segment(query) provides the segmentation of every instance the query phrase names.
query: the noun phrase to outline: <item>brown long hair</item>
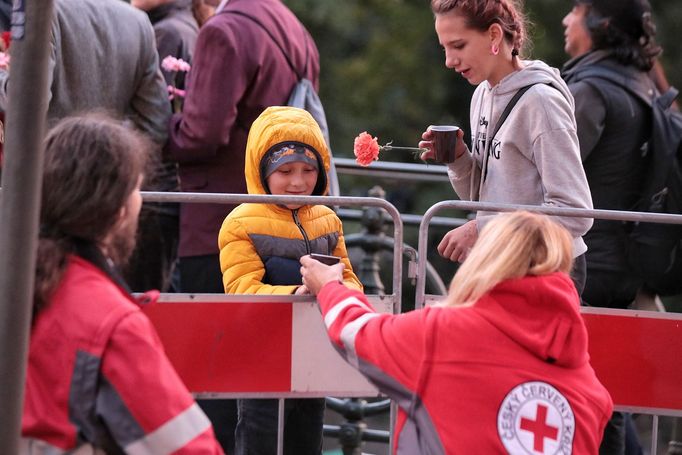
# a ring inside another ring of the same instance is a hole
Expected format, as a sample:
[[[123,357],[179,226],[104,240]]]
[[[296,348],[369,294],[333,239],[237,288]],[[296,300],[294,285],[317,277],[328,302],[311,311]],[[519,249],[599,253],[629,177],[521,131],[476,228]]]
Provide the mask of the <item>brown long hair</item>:
[[[64,119],[51,129],[46,138],[39,237],[34,294],[34,315],[45,306],[61,278],[65,268],[68,254],[73,251],[75,242],[80,241],[98,245],[116,224],[119,218],[120,211],[135,188],[149,161],[151,144],[138,133],[100,112]]]
[[[508,279],[520,278],[529,275],[542,275],[558,272],[569,273],[572,266],[572,239],[567,230],[547,216],[524,211],[496,215],[482,230],[479,237],[466,260],[459,269],[451,283],[449,294],[443,303],[445,307],[472,304],[499,283]]]
[[[499,24],[504,33],[505,40],[512,45],[514,55],[524,55],[529,46],[528,31],[528,21],[523,11],[520,0],[431,0],[431,8],[434,14],[444,14],[453,11],[465,18],[466,23],[469,28],[483,32],[487,30],[494,24]]]

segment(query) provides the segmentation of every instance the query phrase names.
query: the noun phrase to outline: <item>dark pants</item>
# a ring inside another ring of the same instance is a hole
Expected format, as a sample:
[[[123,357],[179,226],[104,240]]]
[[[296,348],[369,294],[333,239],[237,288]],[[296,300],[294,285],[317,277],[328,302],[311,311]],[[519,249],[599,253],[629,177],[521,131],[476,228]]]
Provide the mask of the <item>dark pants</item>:
[[[181,257],[178,262],[179,276],[179,290],[183,293],[224,293],[219,263],[219,255]],[[196,401],[212,423],[217,439],[226,453],[230,455],[234,454],[235,438],[235,429],[237,425],[237,401],[224,399],[201,399]]]
[[[179,216],[170,212],[157,211],[153,208],[144,206],[140,215],[136,247],[130,260],[124,271],[124,277],[133,292],[143,292],[154,289],[167,293],[170,289],[171,277],[176,263],[179,231]]]
[[[574,259],[574,263],[571,271],[570,276],[573,281],[577,291],[578,295],[581,296],[584,290],[586,282],[586,275],[587,275],[585,254],[582,254]]]
[[[238,399],[239,420],[237,425],[235,455],[273,455],[277,453],[278,407],[278,400],[272,399]],[[286,399],[285,403],[284,416],[284,447],[283,454],[288,455],[321,455],[323,438],[322,433],[325,404],[324,399]]]
[[[624,418],[625,414],[614,411],[604,430],[603,437],[599,450],[600,455],[624,455],[625,451],[625,423]]]
[[[632,303],[636,296],[637,291],[642,283],[641,279],[627,272],[616,271],[615,272],[589,268],[585,288],[582,296],[584,301],[590,306],[625,309]]]

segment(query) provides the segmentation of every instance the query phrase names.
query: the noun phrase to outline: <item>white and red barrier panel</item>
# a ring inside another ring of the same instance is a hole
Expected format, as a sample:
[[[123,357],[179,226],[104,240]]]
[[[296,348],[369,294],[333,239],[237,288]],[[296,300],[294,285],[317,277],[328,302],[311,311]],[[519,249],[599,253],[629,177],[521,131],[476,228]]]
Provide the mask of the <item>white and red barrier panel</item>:
[[[145,312],[152,320],[164,344],[167,354],[190,390],[202,396],[376,396],[378,391],[341,358],[328,341],[317,303],[300,301],[281,303],[292,297],[228,296],[215,295],[187,296],[166,294],[160,303],[146,307]],[[589,332],[591,361],[600,379],[610,392],[619,409],[666,415],[682,415],[682,315],[652,312],[583,308],[583,315]],[[391,299],[372,296],[369,301],[380,311],[391,312]]]
[[[158,303],[146,306],[144,310],[155,326],[168,356],[189,389],[200,396],[349,396],[376,396],[379,392],[363,376],[345,362],[332,346],[327,336],[317,303],[289,297],[199,295],[195,296],[165,294]],[[372,297],[370,301],[378,311],[392,312],[391,298]]]
[[[645,311],[612,310],[598,308],[583,308],[582,313],[589,332],[589,349],[592,363],[601,382],[606,386],[619,409],[666,415],[682,416],[682,314],[664,313]]]

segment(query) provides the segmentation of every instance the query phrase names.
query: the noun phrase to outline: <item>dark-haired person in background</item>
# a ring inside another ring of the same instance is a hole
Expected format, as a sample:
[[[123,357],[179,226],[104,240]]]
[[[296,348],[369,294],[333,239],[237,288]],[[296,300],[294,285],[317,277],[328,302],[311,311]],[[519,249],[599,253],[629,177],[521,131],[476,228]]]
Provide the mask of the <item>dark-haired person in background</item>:
[[[142,208],[138,244],[129,265],[124,272],[126,280],[134,291],[146,291],[150,289],[157,289],[163,292],[175,290],[171,279],[176,261],[179,236],[179,204],[174,202],[164,203],[145,203]],[[153,26],[157,50],[160,62],[170,56],[191,63],[198,32],[198,26],[191,9],[191,0],[132,0],[131,5],[146,12]],[[179,191],[180,189],[176,163],[166,159],[162,164],[153,188],[166,191]],[[166,85],[185,91],[186,72],[162,71]]]
[[[197,405],[166,357],[157,334],[117,271],[133,251],[141,203],[140,186],[151,146],[140,134],[104,116],[90,116],[66,118],[47,134],[33,309],[20,455],[79,453],[222,454],[209,420]]]
[[[565,31],[565,52],[573,58],[565,64],[562,73],[575,99],[575,113],[582,160],[591,192],[595,209],[632,210],[638,198],[646,166],[641,150],[651,135],[651,108],[620,86],[602,78],[582,76],[593,67],[602,67],[611,69],[627,77],[631,84],[641,84],[654,90],[654,84],[649,74],[661,49],[654,40],[655,30],[651,15],[651,8],[647,0],[575,0],[572,9],[562,21]],[[628,236],[627,225],[619,221],[596,219],[592,228],[584,237],[589,249],[586,254],[587,270],[586,285],[581,297],[588,305],[601,307],[626,308],[633,302],[642,281],[628,264],[627,255]],[[615,454],[624,453],[624,417],[616,413],[607,427],[601,453]]]

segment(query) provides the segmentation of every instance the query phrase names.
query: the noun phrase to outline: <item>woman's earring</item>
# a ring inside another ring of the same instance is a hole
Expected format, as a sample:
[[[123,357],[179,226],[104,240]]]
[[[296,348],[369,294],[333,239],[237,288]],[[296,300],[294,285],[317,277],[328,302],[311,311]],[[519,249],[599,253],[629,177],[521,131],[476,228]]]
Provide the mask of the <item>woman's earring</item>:
[[[492,55],[498,55],[499,51],[499,47],[498,46],[493,44],[492,46],[491,44],[491,51]]]

